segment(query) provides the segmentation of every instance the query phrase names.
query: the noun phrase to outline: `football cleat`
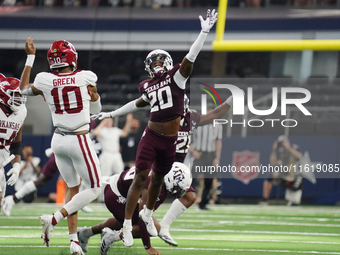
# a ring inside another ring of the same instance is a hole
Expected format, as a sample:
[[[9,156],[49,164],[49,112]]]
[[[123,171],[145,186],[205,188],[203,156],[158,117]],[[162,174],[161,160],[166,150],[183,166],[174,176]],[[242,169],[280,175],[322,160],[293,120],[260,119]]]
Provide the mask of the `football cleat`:
[[[169,232],[169,229],[165,228],[164,229],[160,223],[161,227],[160,231],[158,235],[163,241],[164,241],[168,244],[172,246],[178,246],[178,243],[175,241],[174,241]]]
[[[12,209],[15,203],[13,199],[13,197],[11,194],[10,196],[6,196],[4,199],[3,206],[3,210],[6,216],[10,216],[11,212]]]
[[[45,214],[41,216],[40,217],[40,222],[42,226],[43,233],[42,233],[41,237],[43,240],[45,245],[48,247],[50,246],[50,240],[51,234],[54,228],[53,224],[52,226],[52,221],[53,215]]]
[[[147,217],[145,214],[146,205],[145,204],[143,208],[139,213],[139,217],[142,219],[146,226],[148,233],[152,236],[157,236],[158,234],[157,230],[154,224],[152,216],[151,217]]]
[[[116,241],[122,240],[121,239],[119,235],[120,235],[120,231],[114,231],[109,228],[105,227],[102,231],[102,236],[100,244],[100,251],[101,255],[107,255],[109,248],[112,247],[113,243]]]
[[[133,239],[132,232],[132,227],[127,228],[127,227],[124,226],[122,232],[122,240],[125,246],[128,247],[132,246],[134,241]]]
[[[80,246],[84,252],[87,252],[88,250],[88,246],[87,246],[89,238],[84,237],[83,233],[85,228],[87,227],[85,226],[84,228],[78,227],[77,230],[77,234],[80,245]]]
[[[70,246],[70,253],[73,255],[84,255],[84,254],[81,247],[79,243],[75,241],[71,241]]]

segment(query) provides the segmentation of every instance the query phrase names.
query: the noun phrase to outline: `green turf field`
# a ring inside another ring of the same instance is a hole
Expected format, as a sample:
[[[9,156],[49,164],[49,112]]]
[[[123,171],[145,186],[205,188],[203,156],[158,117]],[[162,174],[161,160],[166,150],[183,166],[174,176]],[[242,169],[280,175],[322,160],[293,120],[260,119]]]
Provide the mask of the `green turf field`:
[[[305,206],[298,207],[272,206],[263,207],[254,205],[222,205],[213,207],[208,211],[197,211],[195,206],[184,213],[172,226],[171,235],[179,243],[179,247],[171,247],[158,238],[152,238],[151,244],[163,254],[179,255],[184,254],[202,255],[207,254],[265,255],[280,254],[340,254],[340,207],[327,207]],[[11,217],[7,217],[1,211],[0,218],[0,255],[12,255],[69,254],[69,243],[66,219],[59,223],[53,231],[51,241],[51,247],[44,247],[43,242],[40,238],[41,228],[39,221],[39,216],[45,213],[52,213],[60,208],[53,204],[39,203],[32,204],[18,204],[13,208]],[[79,217],[78,226],[91,226],[111,216],[103,204],[94,203],[90,205],[94,209],[94,213],[89,214],[79,211]],[[144,250],[141,240],[136,240],[132,248],[125,248],[122,242],[118,242],[109,250],[109,254],[147,254]],[[86,254],[100,254],[99,249],[100,235],[90,238],[89,250]],[[161,219],[170,204],[164,204],[155,213],[156,218]]]

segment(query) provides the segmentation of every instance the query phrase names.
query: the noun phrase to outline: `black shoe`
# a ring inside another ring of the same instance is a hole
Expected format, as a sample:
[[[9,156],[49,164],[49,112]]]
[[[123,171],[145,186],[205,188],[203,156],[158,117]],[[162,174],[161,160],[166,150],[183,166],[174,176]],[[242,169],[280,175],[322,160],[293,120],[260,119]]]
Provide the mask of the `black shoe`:
[[[198,205],[200,206],[198,207],[200,211],[201,210],[209,210],[205,205],[203,206]]]

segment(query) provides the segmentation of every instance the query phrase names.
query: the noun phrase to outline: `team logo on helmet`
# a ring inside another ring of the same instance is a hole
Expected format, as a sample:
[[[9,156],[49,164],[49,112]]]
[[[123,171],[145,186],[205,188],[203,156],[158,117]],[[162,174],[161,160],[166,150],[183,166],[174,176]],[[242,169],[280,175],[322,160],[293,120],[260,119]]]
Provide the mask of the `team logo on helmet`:
[[[191,185],[192,181],[192,176],[190,170],[187,166],[182,163],[178,162],[174,162],[172,167],[168,174],[164,176],[164,181],[166,188],[166,189],[169,193],[174,194],[178,196],[182,196],[187,192]]]
[[[1,74],[0,77],[0,103],[1,103],[7,106],[14,112],[16,112],[20,110],[25,104],[27,99],[26,96],[21,95],[19,91],[19,80],[15,78],[10,77],[6,78],[5,76]]]
[[[173,68],[173,61],[169,53],[163,50],[159,49],[150,52],[147,56],[144,62],[145,64],[145,69],[149,74],[151,78],[158,77],[169,71]],[[159,61],[163,62],[162,66],[157,65],[157,66],[152,67],[154,66],[152,65],[155,61]]]
[[[55,42],[54,42],[50,47],[47,53],[47,57],[50,67],[51,71],[55,71],[59,68],[70,66],[72,66],[74,72],[77,68],[77,61],[78,55],[75,48],[74,47],[71,43],[65,40],[60,40]]]

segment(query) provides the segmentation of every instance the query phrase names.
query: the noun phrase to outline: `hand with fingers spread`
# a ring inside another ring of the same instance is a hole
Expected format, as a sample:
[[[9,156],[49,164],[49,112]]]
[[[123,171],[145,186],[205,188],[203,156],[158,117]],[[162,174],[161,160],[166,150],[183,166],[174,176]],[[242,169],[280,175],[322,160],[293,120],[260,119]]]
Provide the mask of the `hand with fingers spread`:
[[[207,16],[205,20],[204,20],[202,16],[200,14],[199,18],[201,22],[201,27],[203,32],[208,33],[215,23],[216,22],[218,13],[214,11],[216,10],[214,8],[211,13],[209,8],[208,10],[207,12]]]

